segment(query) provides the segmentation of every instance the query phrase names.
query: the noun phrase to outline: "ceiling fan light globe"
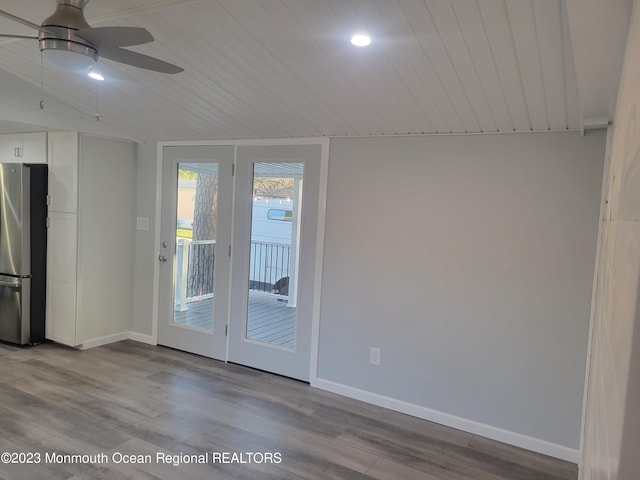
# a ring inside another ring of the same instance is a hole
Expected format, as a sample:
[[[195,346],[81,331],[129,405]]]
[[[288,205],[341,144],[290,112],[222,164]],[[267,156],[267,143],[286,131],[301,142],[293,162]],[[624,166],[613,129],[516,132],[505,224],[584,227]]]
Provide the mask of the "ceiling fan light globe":
[[[85,72],[95,64],[98,58],[97,51],[93,48],[75,43],[57,39],[48,39],[46,40],[41,40],[41,50],[46,63],[60,70],[72,72]],[[46,41],[44,48],[42,43]]]
[[[90,70],[88,74],[88,76],[94,80],[99,81],[103,81],[105,80],[103,75],[100,72],[96,71]]]

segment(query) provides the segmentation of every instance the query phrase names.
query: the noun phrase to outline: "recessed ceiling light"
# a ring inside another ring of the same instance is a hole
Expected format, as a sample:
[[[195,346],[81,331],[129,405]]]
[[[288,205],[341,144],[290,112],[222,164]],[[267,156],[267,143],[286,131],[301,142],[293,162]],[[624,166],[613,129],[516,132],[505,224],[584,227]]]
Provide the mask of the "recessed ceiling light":
[[[364,34],[354,34],[351,38],[351,42],[354,46],[363,47],[369,46],[371,42],[371,38],[368,35]]]

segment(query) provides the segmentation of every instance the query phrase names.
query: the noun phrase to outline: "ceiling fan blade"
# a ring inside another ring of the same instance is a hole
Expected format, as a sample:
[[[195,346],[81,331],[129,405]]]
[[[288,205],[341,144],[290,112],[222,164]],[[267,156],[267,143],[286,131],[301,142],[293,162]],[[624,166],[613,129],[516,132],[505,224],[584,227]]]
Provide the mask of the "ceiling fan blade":
[[[144,28],[138,27],[102,27],[81,29],[76,32],[77,35],[88,41],[99,49],[104,48],[114,48],[144,44],[152,42],[154,39],[150,32]]]
[[[100,56],[117,62],[133,66],[162,73],[174,74],[184,71],[181,67],[165,62],[156,58],[121,48],[102,48],[98,50]]]
[[[15,35],[7,34],[0,34],[0,37],[5,38],[9,38],[28,39],[38,39],[38,37],[36,36]]]
[[[0,16],[7,18],[16,22],[34,29],[40,31],[58,36],[58,35],[55,31],[48,28],[38,25],[27,20],[23,19],[5,11],[0,10]]]

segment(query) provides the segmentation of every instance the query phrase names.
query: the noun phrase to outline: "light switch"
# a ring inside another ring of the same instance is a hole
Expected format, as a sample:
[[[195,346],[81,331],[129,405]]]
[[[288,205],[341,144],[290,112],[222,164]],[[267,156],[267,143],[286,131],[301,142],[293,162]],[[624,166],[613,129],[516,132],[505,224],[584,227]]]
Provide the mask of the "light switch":
[[[136,225],[137,230],[147,231],[149,228],[150,222],[148,217],[137,217],[137,227]]]

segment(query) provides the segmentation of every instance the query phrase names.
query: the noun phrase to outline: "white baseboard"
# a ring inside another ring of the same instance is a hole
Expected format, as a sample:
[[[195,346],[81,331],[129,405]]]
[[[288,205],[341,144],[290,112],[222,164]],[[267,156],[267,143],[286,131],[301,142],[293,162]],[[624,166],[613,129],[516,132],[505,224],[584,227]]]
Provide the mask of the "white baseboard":
[[[147,335],[136,332],[129,331],[125,332],[121,332],[114,334],[85,341],[76,348],[83,350],[113,343],[128,339],[152,345],[156,345],[156,343],[151,335]]]
[[[489,425],[459,417],[428,408],[334,382],[317,378],[311,380],[311,386],[317,388],[396,411],[484,437],[574,463],[578,463],[579,457],[579,451],[543,440],[513,432]]]
[[[147,335],[136,332],[131,331],[130,330],[128,339],[143,343],[151,345],[156,345],[157,343],[153,338],[151,335]]]
[[[77,347],[82,350],[83,350],[100,346],[124,340],[129,339],[129,332],[121,332],[114,334],[87,340],[82,342],[83,343]]]

